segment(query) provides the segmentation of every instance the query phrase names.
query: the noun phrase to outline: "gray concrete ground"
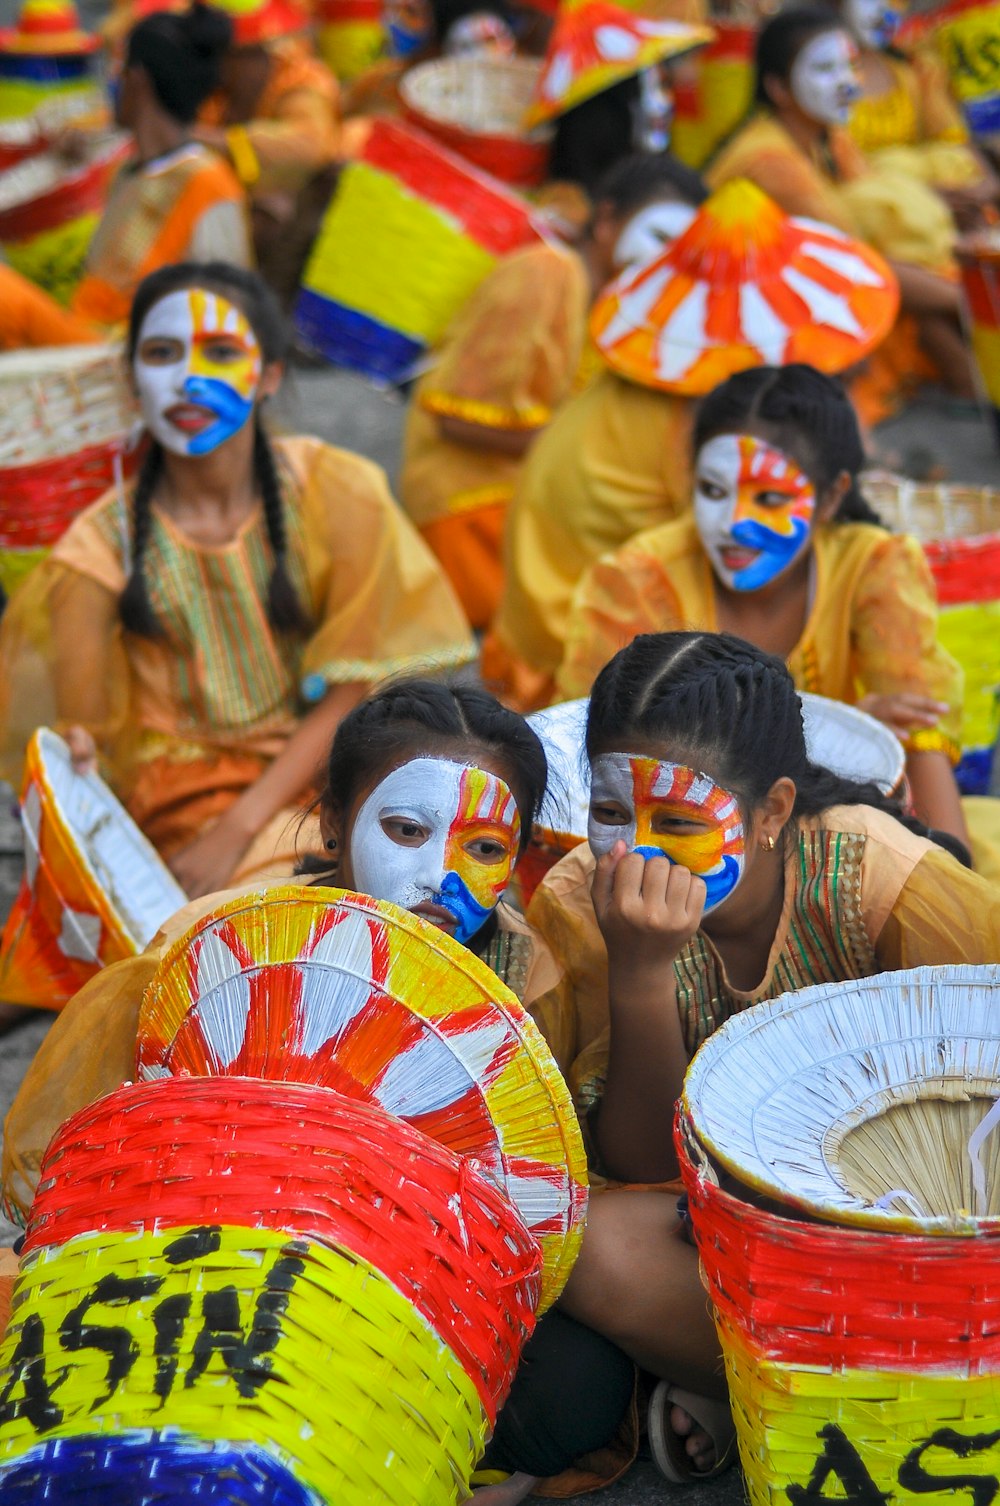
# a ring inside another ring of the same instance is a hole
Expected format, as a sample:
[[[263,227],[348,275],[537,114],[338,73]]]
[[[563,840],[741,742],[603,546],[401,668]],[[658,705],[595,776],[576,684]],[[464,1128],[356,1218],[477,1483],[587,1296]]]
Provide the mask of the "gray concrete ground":
[[[404,407],[397,395],[378,393],[348,374],[329,371],[293,370],[273,414],[274,426],[288,432],[313,432],[339,445],[366,453],[396,475]],[[882,428],[876,437],[880,452],[900,463],[912,464],[918,471],[932,464],[952,479],[1000,484],[1000,469],[991,429],[982,417],[931,396],[901,418]],[[741,1506],[744,1496],[740,1475],[734,1470],[719,1481],[681,1492],[665,1484],[648,1459],[640,1459],[624,1480],[599,1497],[608,1506],[651,1506],[677,1497],[694,1506]],[[50,1023],[48,1017],[39,1015],[0,1040],[0,1115],[5,1115],[20,1082]],[[16,890],[21,868],[19,831],[12,815],[13,797],[0,785],[0,914],[5,914]],[[0,1243],[7,1242],[16,1232],[0,1220]]]

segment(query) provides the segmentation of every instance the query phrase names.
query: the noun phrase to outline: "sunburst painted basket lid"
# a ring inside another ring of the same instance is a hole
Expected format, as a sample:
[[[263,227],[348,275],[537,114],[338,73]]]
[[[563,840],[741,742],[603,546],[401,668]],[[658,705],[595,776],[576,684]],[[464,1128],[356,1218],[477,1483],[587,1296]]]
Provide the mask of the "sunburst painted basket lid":
[[[877,252],[835,229],[811,220],[790,218],[755,185],[744,179],[725,184],[704,204],[686,231],[656,260],[623,273],[599,297],[591,315],[591,333],[604,359],[622,375],[642,385],[688,395],[704,395],[732,373],[762,364],[808,363],[825,372],[838,372],[861,360],[889,332],[898,311],[899,293],[895,276]]]
[[[710,42],[714,36],[713,28],[639,15],[607,0],[562,0],[536,89],[536,96],[524,119],[529,127],[557,117],[617,83],[667,59],[676,58]]]
[[[898,787],[904,774],[905,754],[901,743],[889,729],[865,712],[828,698],[804,692],[800,693],[806,748],[811,760],[848,779],[876,782],[887,795]],[[538,822],[542,835],[586,839],[589,809],[589,771],[585,750],[586,725],[589,702],[586,698],[560,703],[527,718],[543,744],[548,764],[548,783]]]
[[[555,1300],[568,1277],[579,1246],[587,1201],[585,1153],[568,1091],[539,1031],[511,991],[473,954],[431,925],[392,905],[333,888],[290,886],[241,895],[203,918],[168,950],[146,992],[139,1016],[137,1067],[145,1079],[175,1074],[248,1076],[317,1083],[382,1107],[476,1164],[477,1169],[503,1188],[542,1247],[544,1260],[542,1310]]]
[[[0,53],[42,56],[64,56],[85,55],[98,49],[102,44],[101,39],[83,30],[75,4],[70,0],[24,0],[15,27],[0,31]]]
[[[864,1227],[937,1234],[962,1234],[1000,1226],[1000,966],[954,965],[922,968],[813,987],[757,1005],[732,1017],[702,1045],[687,1072],[683,1100],[698,1139],[716,1161],[746,1186],[826,1221]]]

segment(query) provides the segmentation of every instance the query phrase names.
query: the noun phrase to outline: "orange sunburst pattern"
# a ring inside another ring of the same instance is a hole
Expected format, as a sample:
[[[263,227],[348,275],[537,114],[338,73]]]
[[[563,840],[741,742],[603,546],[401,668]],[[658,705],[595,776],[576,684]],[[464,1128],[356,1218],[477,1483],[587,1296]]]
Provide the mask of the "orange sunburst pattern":
[[[318,1083],[357,1100],[377,1103],[459,1154],[465,1155],[505,1190],[543,1249],[543,1309],[562,1289],[578,1249],[587,1202],[584,1151],[570,1098],[543,1041],[517,1000],[477,958],[431,925],[387,903],[336,890],[290,887],[241,896],[202,920],[168,951],[147,991],[140,1013],[137,1062],[140,1075],[241,1075]]]
[[[561,6],[537,87],[535,100],[526,115],[525,123],[531,127],[561,114],[617,82],[669,58],[676,57],[710,42],[715,34],[712,28],[641,16],[606,0],[571,0]]]
[[[725,185],[705,203],[687,230],[656,261],[626,271],[598,298],[590,326],[598,348],[612,367],[642,385],[690,395],[705,394],[734,372],[761,364],[808,363],[825,372],[838,372],[860,360],[888,334],[898,310],[898,284],[887,264],[869,247],[817,222],[790,218],[754,184],[741,179]]]

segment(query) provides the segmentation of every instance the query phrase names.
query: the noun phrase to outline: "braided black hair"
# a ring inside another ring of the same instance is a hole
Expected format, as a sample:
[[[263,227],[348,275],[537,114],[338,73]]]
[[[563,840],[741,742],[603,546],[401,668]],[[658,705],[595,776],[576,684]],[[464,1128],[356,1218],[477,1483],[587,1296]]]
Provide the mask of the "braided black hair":
[[[712,438],[721,434],[739,432],[752,424],[774,426],[774,443],[797,458],[820,492],[825,490],[846,470],[852,481],[840,504],[834,522],[865,522],[883,526],[880,518],[864,497],[857,478],[867,462],[856,414],[842,382],[806,364],[795,363],[780,367],[762,366],[739,372],[715,388],[700,404],[693,432],[694,455]]]
[[[700,174],[667,152],[636,152],[622,158],[604,173],[595,185],[593,197],[596,205],[607,200],[618,218],[626,218],[658,199],[666,192],[670,192],[680,201],[697,208],[708,198],[708,189]]]
[[[185,12],[159,11],[138,21],[129,34],[125,46],[126,67],[140,66],[144,69],[159,103],[179,124],[187,125],[194,121],[202,104],[218,88],[223,58],[233,42],[233,25],[226,12],[195,1]]]
[[[521,820],[521,851],[526,847],[545,792],[547,780],[547,762],[541,742],[524,718],[501,705],[494,697],[476,686],[417,678],[392,681],[355,706],[339,724],[330,750],[321,807],[347,812],[362,785],[392,762],[405,758],[408,748],[416,754],[450,743],[461,742],[489,753],[504,765]]]
[[[755,103],[767,106],[773,104],[767,90],[767,81],[775,77],[784,84],[788,83],[795,60],[802,49],[812,38],[834,31],[845,30],[844,24],[835,11],[818,5],[785,8],[770,18],[758,33],[755,52]]]
[[[587,754],[591,758],[604,751],[628,749],[634,740],[649,739],[664,744],[672,759],[707,772],[736,796],[745,812],[759,808],[776,780],[789,777],[797,787],[792,819],[815,816],[838,804],[863,804],[890,814],[912,831],[937,841],[939,836],[903,813],[899,804],[874,783],[852,781],[810,761],[805,740],[801,704],[791,676],[783,661],[730,634],[683,631],[638,636],[603,668],[592,689],[587,729]],[[942,838],[941,843],[963,862],[964,856]]]
[[[218,293],[239,307],[251,325],[258,342],[264,365],[283,360],[288,348],[288,332],[281,310],[272,292],[257,274],[220,262],[184,262],[160,268],[142,281],[133,299],[127,342],[128,358],[133,364],[140,332],[148,310],[170,293],[195,287]],[[287,567],[287,539],[281,482],[275,456],[259,414],[254,414],[253,473],[262,498],[265,524],[274,561],[268,588],[268,618],[278,632],[305,634],[311,629],[309,616],[298,596]],[[143,563],[151,532],[151,503],[164,464],[162,447],[151,439],[132,498],[131,572],[119,602],[119,617],[127,630],[145,637],[162,637],[162,625],[158,623],[149,598]]]

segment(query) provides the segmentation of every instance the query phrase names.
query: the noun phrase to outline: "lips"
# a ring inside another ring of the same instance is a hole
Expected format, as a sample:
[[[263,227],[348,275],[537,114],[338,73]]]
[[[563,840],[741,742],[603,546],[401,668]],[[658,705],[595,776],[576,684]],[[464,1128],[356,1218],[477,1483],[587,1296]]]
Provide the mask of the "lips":
[[[719,554],[720,560],[726,569],[732,573],[737,573],[747,568],[757,560],[760,551],[735,546],[720,547]]]
[[[177,404],[165,412],[164,416],[179,432],[192,434],[201,432],[216,421],[217,415],[207,408],[191,404]]]
[[[455,916],[444,907],[429,901],[425,901],[411,908],[411,913],[428,921],[440,929],[450,934],[454,933],[457,924]]]

